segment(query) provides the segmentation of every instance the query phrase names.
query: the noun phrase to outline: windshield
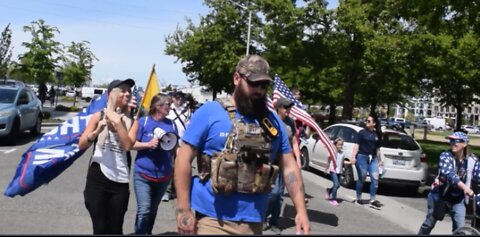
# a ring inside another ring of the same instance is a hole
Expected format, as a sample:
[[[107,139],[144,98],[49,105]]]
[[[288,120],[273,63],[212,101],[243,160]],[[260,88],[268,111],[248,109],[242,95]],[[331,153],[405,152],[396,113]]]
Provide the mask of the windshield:
[[[380,146],[387,148],[400,149],[413,151],[411,150],[418,150],[419,148],[418,144],[417,144],[411,136],[405,134],[389,133],[385,133],[383,134],[382,145]]]
[[[0,87],[0,103],[5,103],[9,104],[14,103],[17,94],[17,90],[7,89],[1,89]]]

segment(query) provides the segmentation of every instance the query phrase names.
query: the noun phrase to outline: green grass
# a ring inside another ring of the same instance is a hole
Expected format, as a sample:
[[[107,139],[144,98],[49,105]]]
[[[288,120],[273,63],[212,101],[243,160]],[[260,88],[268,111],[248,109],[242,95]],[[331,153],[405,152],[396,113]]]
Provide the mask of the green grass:
[[[452,131],[432,131],[427,134],[432,135],[440,136],[444,137],[452,134]],[[472,140],[476,140],[480,139],[480,137],[478,136],[473,136],[469,135],[469,139]]]
[[[433,168],[437,168],[438,166],[439,155],[444,151],[450,149],[449,145],[444,140],[444,142],[428,140],[426,141],[420,139],[416,141],[421,145],[421,146],[424,152],[426,153],[428,166]],[[469,148],[470,152],[476,154],[474,155],[480,156],[480,147],[476,146],[469,145]],[[447,135],[451,133],[446,133],[446,135]]]

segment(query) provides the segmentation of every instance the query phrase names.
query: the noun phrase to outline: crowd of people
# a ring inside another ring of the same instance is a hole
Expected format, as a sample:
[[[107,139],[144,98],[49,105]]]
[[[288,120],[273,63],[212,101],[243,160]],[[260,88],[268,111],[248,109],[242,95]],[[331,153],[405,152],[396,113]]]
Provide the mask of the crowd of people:
[[[301,170],[302,166],[298,138],[309,133],[304,125],[289,115],[294,103],[286,98],[275,100],[273,112],[266,105],[267,90],[273,80],[269,75],[270,65],[259,55],[249,55],[240,59],[232,76],[234,90],[230,97],[206,103],[193,112],[185,94],[181,92],[154,95],[145,116],[131,118],[133,79],[115,80],[108,85],[108,99],[106,108],[93,115],[79,141],[80,151],[93,145],[84,193],[85,205],[91,217],[94,234],[123,234],[123,225],[130,195],[129,184],[130,173],[133,173],[133,184],[137,205],[135,224],[135,234],[152,234],[158,208],[161,202],[176,198],[176,210],[177,230],[179,234],[261,234],[268,229],[279,235],[282,231],[279,221],[284,192],[287,191],[296,209],[295,228],[297,234],[308,234],[311,228],[307,210],[307,203]],[[468,152],[468,136],[463,132],[457,131],[446,138],[450,141],[451,149],[440,154],[438,179],[428,197],[428,214],[418,234],[429,234],[440,218],[437,212],[441,206],[451,214],[453,221],[452,231],[465,224],[465,200],[475,195],[480,178],[480,165],[474,155]],[[329,162],[327,169],[332,181],[332,187],[327,189],[325,197],[331,205],[338,206],[337,197],[343,164],[355,164],[359,177],[356,184],[356,203],[360,202],[367,171],[371,178],[369,205],[373,208],[380,209],[382,205],[376,198],[381,161],[379,156],[380,138],[377,118],[369,115],[364,129],[360,131],[351,160],[345,161],[342,139],[333,140],[337,151],[334,162]],[[162,140],[168,134],[176,138],[173,145],[165,146]],[[192,175],[192,162],[196,157],[198,175]],[[132,166],[130,150],[138,151]],[[294,88],[293,94],[299,101],[300,91]],[[480,199],[474,199],[475,203],[480,205]],[[443,206],[437,204],[442,200]]]

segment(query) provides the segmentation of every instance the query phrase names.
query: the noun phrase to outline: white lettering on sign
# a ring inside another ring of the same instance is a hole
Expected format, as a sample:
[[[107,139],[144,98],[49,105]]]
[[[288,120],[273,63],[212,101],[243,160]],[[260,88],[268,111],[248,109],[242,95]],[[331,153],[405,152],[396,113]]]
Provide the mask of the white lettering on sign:
[[[67,153],[65,153],[65,151],[61,149],[37,149],[35,155],[33,163],[33,165],[40,165],[48,162],[53,159],[58,159],[65,158],[65,160],[67,160],[73,156],[73,155],[79,151],[77,143],[71,146],[75,148]]]
[[[64,135],[81,132],[80,131],[80,123],[84,124],[85,128],[93,114],[89,114],[91,115],[81,116],[76,116],[66,121],[59,127],[57,127],[53,129],[49,132],[44,135],[45,136],[49,136],[57,134],[60,127],[60,135]],[[70,128],[72,130],[69,132]]]

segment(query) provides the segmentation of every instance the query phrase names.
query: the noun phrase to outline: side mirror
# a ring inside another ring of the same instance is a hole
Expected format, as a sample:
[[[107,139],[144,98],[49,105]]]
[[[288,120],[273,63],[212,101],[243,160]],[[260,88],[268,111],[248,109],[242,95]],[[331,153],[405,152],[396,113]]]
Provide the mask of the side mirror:
[[[316,140],[320,139],[319,138],[319,135],[315,133],[315,134],[312,135],[312,138]]]

